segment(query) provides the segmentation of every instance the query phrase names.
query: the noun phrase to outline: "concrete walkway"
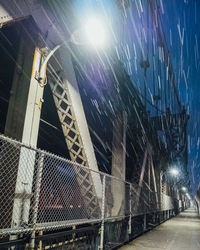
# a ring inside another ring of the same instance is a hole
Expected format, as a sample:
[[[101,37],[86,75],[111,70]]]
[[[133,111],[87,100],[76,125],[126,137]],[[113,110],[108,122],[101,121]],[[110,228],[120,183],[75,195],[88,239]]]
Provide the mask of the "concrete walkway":
[[[128,244],[119,249],[122,250],[200,250],[200,218],[197,217],[197,213],[194,209],[190,208],[191,209],[186,210],[178,215],[178,216],[171,219],[162,224],[151,231],[137,238]]]

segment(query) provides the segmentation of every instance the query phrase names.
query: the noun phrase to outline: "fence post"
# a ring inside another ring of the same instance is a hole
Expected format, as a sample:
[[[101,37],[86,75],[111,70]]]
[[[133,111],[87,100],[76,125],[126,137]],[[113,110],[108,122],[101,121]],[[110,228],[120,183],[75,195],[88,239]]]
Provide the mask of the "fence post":
[[[36,176],[35,193],[33,203],[33,209],[32,226],[33,230],[31,235],[30,244],[30,249],[35,249],[35,239],[36,227],[38,211],[39,198],[41,182],[42,178],[43,165],[44,159],[44,153],[40,153],[38,161],[38,164]]]
[[[104,228],[105,212],[105,180],[106,176],[104,174],[103,178],[102,189],[102,201],[101,216],[101,223],[100,238],[100,244],[99,249],[102,250],[103,250],[104,242]]]
[[[132,193],[131,188],[131,182],[129,185],[130,190],[129,191],[129,224],[128,233],[131,234],[132,230],[132,223],[131,225],[132,219],[132,201],[131,197]]]
[[[143,229],[145,232],[146,228],[146,212],[144,215],[144,220]]]

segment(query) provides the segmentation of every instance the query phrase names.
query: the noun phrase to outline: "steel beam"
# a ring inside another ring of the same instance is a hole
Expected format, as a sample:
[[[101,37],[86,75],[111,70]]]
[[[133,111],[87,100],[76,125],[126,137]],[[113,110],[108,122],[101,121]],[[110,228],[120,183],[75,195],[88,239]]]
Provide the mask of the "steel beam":
[[[76,22],[72,19],[74,18],[73,12],[71,6],[68,1],[60,1],[60,4],[50,1],[26,0],[0,0],[0,28],[5,25],[25,19],[31,16],[35,23],[40,29],[41,34],[45,40],[45,45],[50,47],[54,44],[59,44],[66,40],[70,39],[71,34],[74,32],[74,26],[72,25],[66,29],[66,22],[71,24]],[[61,19],[59,15],[63,10],[63,15]],[[60,7],[62,3],[63,8]]]
[[[36,77],[43,59],[43,54],[41,49],[37,48],[26,35],[22,33],[21,41],[13,81],[11,92],[5,129],[5,135],[19,140],[29,146],[36,147],[38,135],[41,107],[43,101],[44,81],[37,82]],[[32,194],[32,189],[35,160],[35,152],[28,148],[22,147],[20,149],[16,148],[15,150],[18,151],[18,157],[12,157],[9,164],[6,164],[3,160],[4,181],[4,185],[7,186],[8,191],[13,199],[8,199],[3,206],[4,212],[8,214],[7,222],[4,218],[7,227],[18,227],[28,223],[30,206],[30,201]],[[4,192],[2,196],[7,197]],[[9,186],[12,181],[13,185]]]
[[[83,107],[74,70],[69,49],[61,47],[58,52],[59,64],[54,61],[51,62],[51,69],[53,70],[52,74],[47,78],[51,88],[54,100],[67,146],[70,154],[71,160],[87,167],[92,170],[91,172],[82,170],[77,172],[77,176],[81,189],[83,195],[87,204],[86,205],[90,215],[91,216],[96,217],[100,210],[100,205],[98,201],[102,199],[102,186],[99,174],[94,171],[98,171],[98,167],[89,131]],[[61,69],[59,65],[62,65]]]
[[[125,111],[121,113],[114,119],[113,124],[113,131],[112,152],[112,175],[124,181],[125,181],[126,169],[126,135],[127,119],[127,115]],[[120,215],[120,212],[124,210],[125,206],[125,183],[121,182],[120,184],[117,180],[113,179],[111,185],[112,195],[113,199],[112,216],[116,216]]]

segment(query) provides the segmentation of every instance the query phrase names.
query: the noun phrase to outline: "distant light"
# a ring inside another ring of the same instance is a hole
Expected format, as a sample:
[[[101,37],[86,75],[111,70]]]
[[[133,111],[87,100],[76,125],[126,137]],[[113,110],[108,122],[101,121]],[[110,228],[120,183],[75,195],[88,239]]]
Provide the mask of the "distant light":
[[[187,192],[186,195],[187,196],[190,201],[191,199],[191,198],[189,194]]]
[[[93,46],[97,48],[102,47],[105,45],[106,40],[106,36],[105,25],[99,19],[95,17],[90,17],[86,22],[84,26],[84,30],[87,41]]]
[[[170,173],[175,176],[176,176],[180,173],[179,172],[178,170],[173,168],[173,169],[170,170]]]
[[[187,190],[186,187],[182,187],[182,190],[185,191]]]

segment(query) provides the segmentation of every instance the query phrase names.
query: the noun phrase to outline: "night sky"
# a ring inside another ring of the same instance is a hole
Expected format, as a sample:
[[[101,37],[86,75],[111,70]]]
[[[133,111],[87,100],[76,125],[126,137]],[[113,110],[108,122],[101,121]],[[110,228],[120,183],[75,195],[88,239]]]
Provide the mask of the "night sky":
[[[113,0],[105,1],[76,0],[76,13],[82,20],[90,13],[95,13],[104,18],[108,24],[112,37],[109,42],[112,42],[112,46],[119,60],[123,62],[127,72],[130,76],[133,83],[141,93],[144,93],[144,72],[140,65],[141,59],[150,61],[150,66],[146,73],[148,87],[147,94],[147,98],[153,105],[147,105],[147,108],[152,116],[164,112],[169,107],[173,113],[179,112],[173,91],[169,89],[164,65],[157,45],[153,44],[158,44],[156,31],[151,18],[148,5],[146,0],[135,0],[129,1],[129,7],[123,10],[119,10]],[[190,118],[188,125],[188,153],[189,159],[188,166],[192,187],[192,192],[195,193],[200,179],[199,147],[200,141],[200,124],[199,107],[200,103],[199,92],[200,94],[199,56],[200,30],[198,22],[198,15],[200,12],[200,1],[196,0],[170,0],[166,1],[160,0],[156,0],[161,22],[176,78],[176,85],[181,103],[185,106]],[[155,94],[161,96],[161,101],[157,103],[152,99]],[[160,112],[152,106],[159,107]],[[105,52],[109,55],[110,49]]]
[[[172,59],[173,59],[173,64],[177,79],[180,96],[182,101],[185,105],[189,115],[191,116],[188,124],[188,146],[189,160],[188,167],[190,171],[192,187],[194,193],[200,180],[200,157],[199,153],[200,133],[200,112],[199,108],[200,104],[200,100],[199,96],[200,92],[200,67],[199,54],[200,34],[200,30],[198,22],[198,16],[200,12],[200,1],[196,0],[185,1],[175,0],[170,0],[166,1],[163,1],[164,14],[162,15],[162,21]],[[170,29],[172,34],[171,43],[169,33]]]

